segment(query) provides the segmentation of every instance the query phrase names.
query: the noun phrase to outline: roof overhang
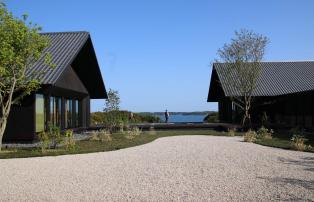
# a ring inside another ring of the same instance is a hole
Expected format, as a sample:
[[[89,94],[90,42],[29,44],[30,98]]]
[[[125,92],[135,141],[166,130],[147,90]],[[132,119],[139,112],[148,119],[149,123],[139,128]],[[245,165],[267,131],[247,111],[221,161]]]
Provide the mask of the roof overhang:
[[[214,65],[213,64],[212,70],[210,83],[208,95],[207,102],[217,102],[224,97],[225,97],[224,92],[220,83],[218,75]]]
[[[104,82],[101,73],[98,63],[94,48],[90,37],[89,36],[87,40],[73,61],[71,65],[74,70],[88,91],[91,99],[103,99],[108,98]]]

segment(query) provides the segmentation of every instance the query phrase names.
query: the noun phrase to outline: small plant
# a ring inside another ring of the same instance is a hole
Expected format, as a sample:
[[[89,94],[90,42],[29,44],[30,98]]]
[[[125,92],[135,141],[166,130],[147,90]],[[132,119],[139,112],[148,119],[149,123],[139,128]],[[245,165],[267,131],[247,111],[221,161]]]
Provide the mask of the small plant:
[[[43,152],[44,154],[49,146],[50,142],[48,134],[46,132],[42,132],[38,134],[38,137],[41,150],[42,154]]]
[[[98,131],[98,136],[100,141],[103,142],[108,142],[112,141],[112,139],[111,135],[109,131],[103,129],[103,130]]]
[[[94,131],[93,131],[91,136],[89,140],[92,141],[96,141],[107,142],[112,141],[112,139],[111,135],[109,131],[102,129],[104,130]]]
[[[234,128],[232,129],[228,129],[228,134],[226,135],[232,137],[236,135],[235,134],[236,129]]]
[[[141,134],[143,132],[137,127],[132,127],[132,128],[128,130],[125,134],[125,137],[128,139],[133,139]]]
[[[56,149],[57,145],[63,142],[62,136],[60,130],[60,128],[51,124],[50,125],[49,123],[48,128],[47,132],[46,132],[48,136],[50,141],[51,141],[51,147],[52,149]]]
[[[247,142],[255,142],[257,137],[257,135],[255,131],[250,130],[248,131],[244,134],[244,141]]]
[[[89,139],[91,141],[99,141],[98,132],[99,131],[92,131],[90,136]]]
[[[75,150],[76,148],[76,142],[75,138],[73,134],[73,130],[66,130],[64,134],[65,136],[64,142],[66,149],[66,150],[71,151]]]
[[[268,129],[263,126],[257,131],[257,138],[260,139],[272,139],[273,133],[274,133],[272,129]]]
[[[119,128],[120,132],[122,132],[123,134],[124,130],[124,122],[123,121],[119,121]]]
[[[292,138],[291,139],[291,144],[292,148],[299,151],[303,151],[307,149],[307,147],[305,143],[305,141],[308,139],[303,138],[305,137],[300,134],[294,134]]]

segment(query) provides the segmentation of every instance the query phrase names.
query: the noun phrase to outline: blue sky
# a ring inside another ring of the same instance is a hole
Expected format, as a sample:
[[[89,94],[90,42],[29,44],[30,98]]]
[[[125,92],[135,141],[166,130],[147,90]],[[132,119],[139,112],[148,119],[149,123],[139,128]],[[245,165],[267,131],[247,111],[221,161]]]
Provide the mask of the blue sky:
[[[111,88],[119,91],[121,98],[121,108],[137,112],[146,111],[162,111],[166,108],[171,111],[190,111],[217,110],[217,103],[206,103],[211,71],[211,63],[216,57],[217,49],[229,42],[235,31],[244,28],[249,29],[269,37],[271,42],[267,49],[265,60],[272,61],[314,60],[314,0],[265,0],[261,1],[245,0],[230,1],[224,0],[111,0],[6,0],[5,2],[10,10],[17,16],[27,13],[30,19],[43,27],[43,31],[90,31],[107,90]],[[92,111],[103,110],[104,100],[92,100]]]

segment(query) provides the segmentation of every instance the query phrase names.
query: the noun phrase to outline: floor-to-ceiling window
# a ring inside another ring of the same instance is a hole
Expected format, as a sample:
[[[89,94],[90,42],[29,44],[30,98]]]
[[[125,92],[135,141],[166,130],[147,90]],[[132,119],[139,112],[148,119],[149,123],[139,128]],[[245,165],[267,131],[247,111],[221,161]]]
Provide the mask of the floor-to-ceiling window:
[[[55,97],[52,97],[51,95],[50,100],[50,106],[49,104],[50,108],[49,107],[50,111],[50,117],[49,124],[54,125],[55,125],[56,122],[55,117]]]
[[[67,99],[66,102],[65,110],[66,108],[65,112],[66,110],[65,117],[65,127],[68,128],[73,127],[73,101],[71,99]]]
[[[35,127],[36,131],[36,132],[40,132],[44,131],[45,127],[45,107],[44,96],[41,94],[36,94],[35,109],[36,121],[35,119],[36,125]]]
[[[80,101],[76,99],[75,102],[75,112],[74,110],[75,118],[75,126],[78,127],[80,126],[80,115],[81,117],[80,110]]]
[[[62,99],[59,97],[55,97],[55,122],[56,120],[55,125],[61,127],[61,122],[62,118],[61,120],[62,112],[61,113],[62,105]]]

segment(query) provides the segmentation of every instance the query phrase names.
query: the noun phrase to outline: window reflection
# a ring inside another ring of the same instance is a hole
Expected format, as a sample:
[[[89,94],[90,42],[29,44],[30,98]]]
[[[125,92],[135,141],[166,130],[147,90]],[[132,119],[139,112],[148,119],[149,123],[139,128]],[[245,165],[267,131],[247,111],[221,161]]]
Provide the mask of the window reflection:
[[[35,128],[36,132],[40,132],[44,131],[45,125],[45,118],[44,101],[44,96],[41,94],[36,94],[35,107],[35,120],[36,118]]]

